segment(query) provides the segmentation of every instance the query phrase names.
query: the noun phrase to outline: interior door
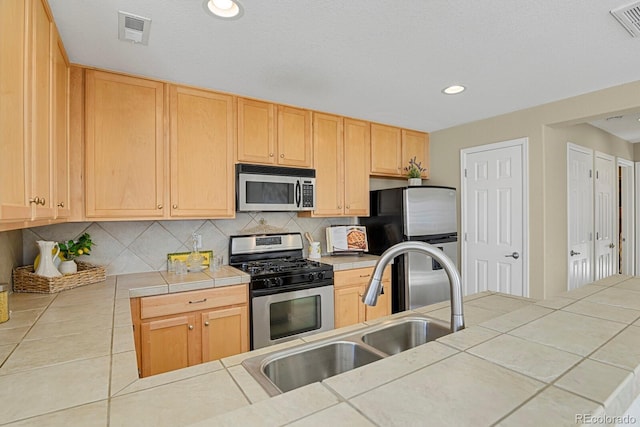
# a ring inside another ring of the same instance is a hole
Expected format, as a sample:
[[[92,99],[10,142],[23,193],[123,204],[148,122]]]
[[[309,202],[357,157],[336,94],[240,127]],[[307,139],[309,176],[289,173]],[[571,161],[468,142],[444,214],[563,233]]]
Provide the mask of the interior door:
[[[567,202],[568,236],[568,290],[574,289],[593,281],[593,228],[594,224],[593,213],[593,151],[568,142],[567,149],[567,192],[568,198]]]
[[[526,163],[527,138],[476,147],[462,151],[463,177],[462,203],[463,259],[462,267],[463,293],[470,294],[490,290],[521,296],[528,296],[527,251],[526,243],[527,211],[525,204],[528,199],[526,180]]]
[[[617,161],[619,180],[619,202],[620,212],[618,236],[618,243],[620,260],[619,271],[622,274],[635,275],[635,233],[634,208],[635,200],[634,163],[625,159],[618,158]]]
[[[596,151],[595,158],[595,275],[594,279],[597,280],[610,276],[616,272],[615,265],[616,257],[615,230],[615,199],[616,170],[614,157]]]

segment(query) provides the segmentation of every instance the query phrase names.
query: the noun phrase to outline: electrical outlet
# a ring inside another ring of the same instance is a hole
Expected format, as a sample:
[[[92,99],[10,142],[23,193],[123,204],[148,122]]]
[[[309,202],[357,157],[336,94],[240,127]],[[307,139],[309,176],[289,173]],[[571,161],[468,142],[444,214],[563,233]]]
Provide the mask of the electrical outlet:
[[[202,236],[201,234],[197,234],[195,235],[196,241],[196,245],[197,249],[201,249],[202,247]]]

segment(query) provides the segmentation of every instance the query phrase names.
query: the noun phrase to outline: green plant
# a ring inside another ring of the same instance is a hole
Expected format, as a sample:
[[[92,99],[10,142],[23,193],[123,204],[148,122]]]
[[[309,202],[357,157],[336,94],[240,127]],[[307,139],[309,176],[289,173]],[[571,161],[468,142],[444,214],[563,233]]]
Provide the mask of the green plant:
[[[59,242],[58,245],[60,249],[60,252],[65,259],[66,260],[72,260],[79,256],[84,255],[90,255],[90,251],[93,243],[89,234],[85,233],[79,237],[77,241],[70,240],[66,242]]]
[[[427,170],[425,169],[427,168],[422,168],[421,163],[416,161],[416,157],[413,157],[409,162],[409,166],[405,167],[404,169],[407,173],[408,178],[421,178],[422,173]]]

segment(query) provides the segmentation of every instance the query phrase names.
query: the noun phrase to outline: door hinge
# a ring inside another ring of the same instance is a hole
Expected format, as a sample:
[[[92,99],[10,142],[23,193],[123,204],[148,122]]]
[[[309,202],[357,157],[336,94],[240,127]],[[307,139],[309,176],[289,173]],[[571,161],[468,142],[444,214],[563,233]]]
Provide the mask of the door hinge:
[[[589,178],[592,178],[592,171],[590,168],[589,173]]]
[[[594,178],[599,179],[599,171],[596,171],[596,177]]]
[[[467,239],[467,232],[465,232],[464,235],[464,240],[466,243]]]
[[[465,167],[464,172],[464,177],[467,178],[467,170]]]

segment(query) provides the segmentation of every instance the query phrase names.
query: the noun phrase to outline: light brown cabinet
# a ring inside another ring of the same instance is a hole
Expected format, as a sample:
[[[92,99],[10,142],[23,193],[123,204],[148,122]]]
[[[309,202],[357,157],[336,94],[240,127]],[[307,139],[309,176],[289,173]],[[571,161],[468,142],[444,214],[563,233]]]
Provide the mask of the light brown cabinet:
[[[165,211],[164,202],[165,178],[163,83],[155,81],[92,70],[86,70],[86,132],[85,139],[86,157],[85,161],[86,183],[86,216],[109,218],[163,217]]]
[[[311,112],[307,110],[283,106],[260,101],[238,98],[237,158],[238,162],[255,163],[309,168],[312,164],[311,135]]]
[[[322,216],[367,216],[369,209],[369,148],[370,142],[369,123],[321,113],[316,113],[313,117],[313,131],[314,165],[316,172],[316,209],[308,214],[303,213],[299,215]]]
[[[139,298],[133,298],[131,302],[135,341],[140,373],[144,377],[214,360],[248,351],[249,347],[248,306],[248,289],[246,285],[233,286]]]
[[[170,177],[171,187],[170,196],[171,202],[170,213],[172,217],[205,217],[228,218],[234,216],[235,180],[233,165],[233,156],[235,129],[235,105],[233,96],[172,85],[170,85]]]
[[[391,313],[391,285],[390,266],[385,270],[382,281],[384,288],[384,294],[380,295],[376,306],[366,306],[362,301],[362,297],[365,291],[371,275],[373,271],[373,267],[362,268],[342,271],[336,271],[334,274],[334,295],[335,327],[338,328],[390,315]]]
[[[48,220],[68,215],[65,211],[56,209],[59,197],[68,197],[68,184],[65,191],[56,181],[58,175],[69,175],[68,158],[63,155],[62,151],[67,143],[66,108],[68,100],[68,65],[62,44],[55,28],[50,10],[45,0],[7,0],[0,3],[0,107],[0,128],[2,132],[0,139],[0,221],[5,222],[39,220]]]
[[[69,134],[69,102],[70,68],[62,42],[56,31],[54,37],[52,57],[53,65],[52,71],[53,75],[52,133],[55,156],[54,192],[55,196],[53,200],[56,208],[56,218],[68,218],[71,212],[70,189],[70,157]]]
[[[422,178],[428,178],[429,164],[429,141],[427,133],[420,132],[402,129],[390,126],[371,123],[371,174],[378,176],[405,177],[406,173],[405,169],[408,165],[409,161],[415,157],[417,162],[421,163],[423,168],[427,169],[423,174]]]

